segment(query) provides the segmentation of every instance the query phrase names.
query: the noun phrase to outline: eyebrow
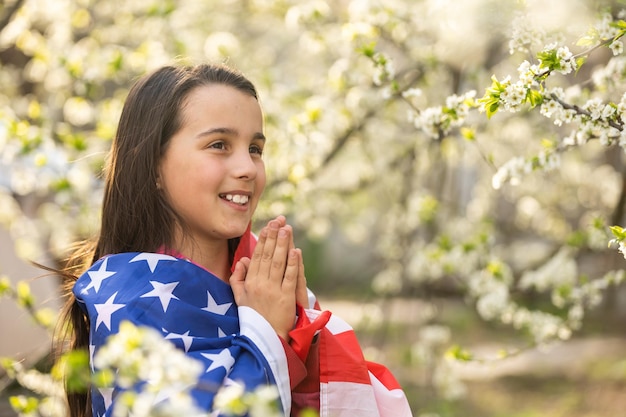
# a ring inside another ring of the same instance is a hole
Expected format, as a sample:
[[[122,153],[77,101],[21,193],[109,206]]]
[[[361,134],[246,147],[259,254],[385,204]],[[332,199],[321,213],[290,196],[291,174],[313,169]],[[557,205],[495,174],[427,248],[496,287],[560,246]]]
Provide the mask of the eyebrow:
[[[215,134],[219,134],[231,136],[236,136],[240,133],[236,129],[224,127],[218,127],[216,128],[209,129],[198,134],[197,137],[200,138],[213,135]],[[256,132],[253,136],[253,140],[260,140],[265,141],[266,139],[265,135],[260,132]]]

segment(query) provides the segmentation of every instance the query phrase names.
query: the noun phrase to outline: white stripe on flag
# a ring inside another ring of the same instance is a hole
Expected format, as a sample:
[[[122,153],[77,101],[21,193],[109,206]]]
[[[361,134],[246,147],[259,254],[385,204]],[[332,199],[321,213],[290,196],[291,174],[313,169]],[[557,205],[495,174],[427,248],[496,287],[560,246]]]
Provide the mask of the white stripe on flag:
[[[335,315],[331,315],[330,319],[325,327],[334,335],[336,335],[348,331],[353,331],[353,328],[346,322],[342,319]],[[322,311],[311,309],[304,309],[310,321],[313,322],[322,312]]]
[[[370,377],[375,396],[380,417],[412,417],[412,413],[410,409],[404,393],[401,389],[396,389],[388,390],[385,386],[372,372],[369,372]]]
[[[330,382],[320,384],[320,417],[380,417],[374,398],[371,385],[347,382]]]

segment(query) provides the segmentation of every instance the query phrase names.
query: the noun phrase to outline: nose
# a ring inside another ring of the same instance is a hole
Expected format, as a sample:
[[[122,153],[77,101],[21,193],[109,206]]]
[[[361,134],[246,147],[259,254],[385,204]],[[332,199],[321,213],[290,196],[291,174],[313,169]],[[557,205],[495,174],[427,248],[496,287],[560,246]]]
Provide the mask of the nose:
[[[258,168],[255,162],[253,155],[251,155],[247,146],[237,150],[233,153],[232,164],[232,171],[233,175],[237,178],[250,180],[254,180],[256,177]]]

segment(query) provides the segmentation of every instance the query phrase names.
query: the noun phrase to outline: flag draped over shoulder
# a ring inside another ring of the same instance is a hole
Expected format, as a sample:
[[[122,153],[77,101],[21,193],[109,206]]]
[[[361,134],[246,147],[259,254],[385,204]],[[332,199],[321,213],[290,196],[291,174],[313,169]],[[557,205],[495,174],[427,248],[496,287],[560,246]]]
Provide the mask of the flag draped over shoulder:
[[[163,336],[188,355],[202,362],[205,368],[198,385],[190,392],[200,408],[211,410],[214,396],[221,386],[237,381],[251,390],[261,384],[274,384],[278,388],[283,412],[291,415],[291,393],[288,362],[285,349],[293,349],[303,363],[315,363],[318,368],[312,373],[319,374],[320,417],[410,417],[411,413],[405,396],[396,380],[384,366],[365,361],[353,329],[344,321],[327,311],[298,307],[298,321],[290,334],[292,338],[290,347],[286,347],[266,320],[252,309],[236,306],[230,286],[203,268],[187,260],[164,253],[123,253],[105,257],[97,262],[77,280],[73,290],[76,299],[90,319],[90,353],[93,364],[93,356],[110,335],[118,331],[120,322],[127,320],[139,326],[148,326],[161,332]],[[93,415],[98,417],[111,416],[117,390],[92,388]],[[243,237],[234,259],[251,255],[255,242],[254,236],[249,232]],[[319,355],[316,361],[306,361],[309,354]],[[317,347],[313,353],[309,350],[314,339]],[[318,306],[312,295],[310,305]]]
[[[388,369],[382,365],[365,360],[354,331],[351,326],[340,318],[325,311],[306,309],[299,316],[296,327],[290,334],[292,341],[291,345],[301,359],[307,356],[312,337],[317,334],[320,392],[320,417],[411,417],[412,413],[405,395],[398,382]]]
[[[281,342],[269,324],[251,309],[236,306],[230,286],[202,268],[188,261],[164,254],[150,253],[123,253],[105,257],[97,262],[79,278],[73,289],[76,299],[88,315],[90,322],[90,359],[106,341],[108,336],[118,331],[120,322],[127,320],[139,326],[148,326],[161,332],[164,337],[192,357],[202,362],[205,368],[198,385],[192,392],[192,396],[200,407],[210,411],[215,394],[220,387],[233,381],[243,383],[251,390],[261,384],[276,384],[279,390],[284,408],[288,413],[290,398],[287,364]],[[117,390],[93,388],[92,392],[93,416],[110,416],[113,404]]]

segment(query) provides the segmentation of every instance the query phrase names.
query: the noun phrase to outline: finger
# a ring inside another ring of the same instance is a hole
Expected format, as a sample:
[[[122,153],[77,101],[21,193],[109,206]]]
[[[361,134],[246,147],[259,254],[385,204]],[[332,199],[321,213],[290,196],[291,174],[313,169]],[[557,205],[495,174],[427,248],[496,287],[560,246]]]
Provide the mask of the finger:
[[[295,291],[296,286],[298,277],[299,261],[298,263],[298,254],[296,248],[289,251],[287,259],[287,263],[284,274],[284,278],[282,282],[282,289],[287,292],[291,292]]]
[[[260,232],[257,241],[255,248],[254,248],[250,264],[248,266],[247,264],[248,274],[256,276],[258,274],[259,268],[263,254],[265,243],[267,239],[267,233],[268,235],[267,227],[264,227]]]
[[[289,225],[279,229],[277,240],[270,271],[270,279],[280,283],[284,278],[285,271],[291,238],[291,228]]]
[[[285,216],[281,215],[280,215],[273,219],[279,223],[279,227],[283,227],[287,224]]]
[[[306,280],[303,260],[302,251],[299,249],[295,249],[298,256],[298,272],[296,288],[296,302],[305,308],[309,308],[308,293]]]
[[[267,234],[262,250],[262,252],[258,268],[258,275],[269,279],[270,275],[271,267],[273,261],[279,229],[279,221],[273,220],[268,223]]]

